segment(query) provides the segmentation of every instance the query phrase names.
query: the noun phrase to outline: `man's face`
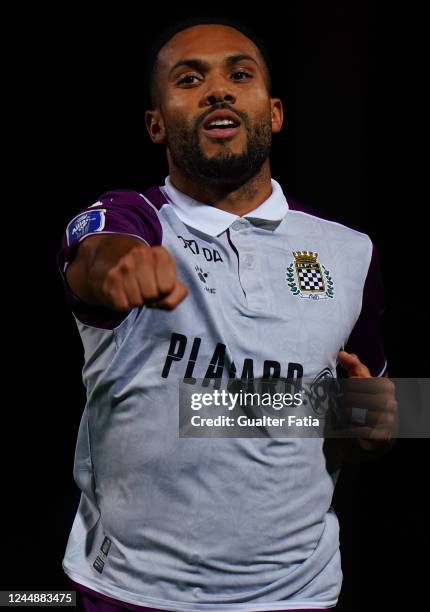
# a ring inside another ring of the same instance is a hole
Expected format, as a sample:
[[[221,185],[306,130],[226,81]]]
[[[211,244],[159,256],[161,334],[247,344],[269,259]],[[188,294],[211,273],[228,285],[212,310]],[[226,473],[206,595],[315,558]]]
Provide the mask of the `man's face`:
[[[239,185],[254,177],[270,154],[272,132],[280,130],[282,122],[282,107],[280,101],[270,98],[266,77],[264,62],[256,46],[245,36],[233,28],[217,25],[203,25],[189,28],[175,35],[160,51],[157,82],[159,101],[158,112],[149,112],[160,131],[154,138],[147,118],[148,129],[154,141],[166,143],[169,163],[174,163],[178,169],[191,178],[205,179],[220,186]]]

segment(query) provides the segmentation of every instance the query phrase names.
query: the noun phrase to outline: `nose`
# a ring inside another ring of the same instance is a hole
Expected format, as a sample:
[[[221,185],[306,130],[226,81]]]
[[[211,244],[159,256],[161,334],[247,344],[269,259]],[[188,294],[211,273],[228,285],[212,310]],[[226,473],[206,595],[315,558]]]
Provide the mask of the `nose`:
[[[217,103],[224,101],[228,102],[232,104],[235,100],[235,98],[232,94],[228,93],[216,92],[218,93],[213,93],[207,96],[207,104],[211,106]]]
[[[210,84],[203,97],[203,105],[208,106],[212,106],[217,103],[224,102],[224,101],[232,104],[236,102],[236,97],[230,88],[230,84],[225,82],[227,81],[223,78],[213,78]]]

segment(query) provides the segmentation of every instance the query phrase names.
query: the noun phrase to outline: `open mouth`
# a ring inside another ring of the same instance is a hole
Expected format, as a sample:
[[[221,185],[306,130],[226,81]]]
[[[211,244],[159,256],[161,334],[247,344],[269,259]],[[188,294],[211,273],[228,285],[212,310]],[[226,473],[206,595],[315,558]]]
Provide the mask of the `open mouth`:
[[[232,114],[220,113],[212,113],[205,121],[202,128],[206,135],[213,138],[227,138],[236,135],[239,131],[241,123],[239,119]]]

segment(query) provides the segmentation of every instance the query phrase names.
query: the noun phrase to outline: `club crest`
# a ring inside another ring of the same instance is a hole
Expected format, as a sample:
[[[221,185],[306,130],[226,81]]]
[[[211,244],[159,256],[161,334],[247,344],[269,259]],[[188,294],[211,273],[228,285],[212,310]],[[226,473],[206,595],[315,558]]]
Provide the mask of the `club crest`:
[[[334,298],[334,284],[329,271],[325,267],[325,266],[317,261],[318,253],[310,251],[293,251],[294,260],[287,268],[286,279],[289,287],[293,295],[306,299],[313,299],[313,300]]]

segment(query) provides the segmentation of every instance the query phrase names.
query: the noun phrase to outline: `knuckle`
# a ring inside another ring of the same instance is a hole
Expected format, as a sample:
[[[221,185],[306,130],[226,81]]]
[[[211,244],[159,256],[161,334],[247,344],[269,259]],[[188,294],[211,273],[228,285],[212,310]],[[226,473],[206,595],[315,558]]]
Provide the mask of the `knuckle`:
[[[114,285],[118,282],[119,278],[119,271],[117,267],[116,266],[111,268],[107,271],[105,275],[104,284],[109,285]]]
[[[387,411],[394,413],[397,412],[398,404],[396,400],[392,398],[389,398],[387,401],[386,408],[387,406]]]
[[[106,295],[110,295],[114,298],[114,293],[117,289],[120,283],[120,279],[117,270],[112,269],[107,272],[102,283],[102,292]]]
[[[143,259],[146,262],[151,262],[153,259],[153,249],[147,245],[143,244],[139,245],[136,245],[134,252],[135,257],[141,260]]]
[[[390,413],[386,415],[386,423],[390,428],[394,426],[396,422],[396,419],[394,414]]]
[[[160,245],[161,246],[157,246],[153,247],[154,253],[164,264],[171,265],[175,266],[175,261],[173,257],[169,251],[164,247]]]
[[[111,297],[111,302],[113,307],[117,310],[124,312],[130,309],[131,305],[128,302],[123,296],[118,296],[120,295],[113,294]]]
[[[165,298],[164,298],[160,304],[167,310],[172,310],[176,307],[180,300],[178,300],[178,296],[176,295],[172,295],[172,294]]]
[[[166,249],[161,245],[156,245],[151,248],[151,252],[154,257],[160,258],[164,258],[169,255],[170,255]]]
[[[125,257],[121,259],[118,265],[118,269],[121,274],[128,274],[134,270],[135,266],[135,264],[133,256],[129,253]]]
[[[150,288],[148,288],[144,290],[143,294],[143,298],[146,302],[146,300],[151,301],[157,300],[159,297],[159,293],[156,289]]]
[[[388,392],[394,395],[395,391],[395,385],[393,381],[387,378],[386,377],[387,384]]]

